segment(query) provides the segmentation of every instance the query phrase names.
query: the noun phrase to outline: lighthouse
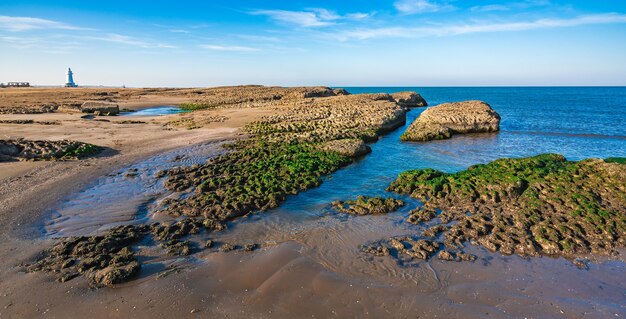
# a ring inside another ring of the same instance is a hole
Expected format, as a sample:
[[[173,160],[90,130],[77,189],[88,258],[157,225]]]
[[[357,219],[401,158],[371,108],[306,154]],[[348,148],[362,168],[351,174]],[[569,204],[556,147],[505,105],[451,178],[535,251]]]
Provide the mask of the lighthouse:
[[[77,84],[74,83],[73,77],[73,73],[71,69],[72,68],[68,68],[66,79],[65,87],[77,87]]]

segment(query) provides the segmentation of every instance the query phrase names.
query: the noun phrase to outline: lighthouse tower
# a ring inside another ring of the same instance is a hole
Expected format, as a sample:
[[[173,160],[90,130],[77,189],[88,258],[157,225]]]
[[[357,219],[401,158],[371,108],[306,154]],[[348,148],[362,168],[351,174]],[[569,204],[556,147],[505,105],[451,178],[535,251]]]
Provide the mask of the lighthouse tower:
[[[73,73],[71,69],[72,68],[68,68],[66,80],[65,87],[77,87],[77,84],[74,83],[73,77]]]

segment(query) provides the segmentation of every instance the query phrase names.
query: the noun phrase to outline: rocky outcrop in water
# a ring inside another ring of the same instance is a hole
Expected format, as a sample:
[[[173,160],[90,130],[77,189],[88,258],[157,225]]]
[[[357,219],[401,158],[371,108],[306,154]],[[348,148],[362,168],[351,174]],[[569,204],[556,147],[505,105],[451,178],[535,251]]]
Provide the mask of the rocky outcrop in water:
[[[338,211],[344,213],[358,215],[369,215],[386,214],[394,211],[403,206],[404,206],[404,201],[393,198],[358,196],[356,200],[336,201],[332,203],[333,208]]]
[[[424,141],[444,139],[449,138],[454,134],[489,132],[495,132],[499,130],[500,118],[499,114],[492,109],[487,103],[480,101],[468,101],[464,102],[446,103],[425,110],[409,127],[401,137],[402,141]]]
[[[77,159],[98,153],[101,149],[100,147],[90,144],[74,141],[67,140],[55,141],[33,140],[18,139],[16,140],[0,140],[0,162],[6,161],[25,160],[60,160]]]
[[[626,165],[593,159],[576,162],[567,161],[562,155],[546,154],[533,157],[518,159],[500,159],[485,165],[475,165],[464,171],[450,174],[430,169],[413,170],[401,174],[390,186],[388,190],[403,194],[407,194],[424,202],[424,206],[411,213],[409,221],[416,224],[437,222],[421,235],[428,237],[434,237],[444,234],[446,247],[461,249],[465,243],[470,242],[507,255],[516,254],[522,256],[555,255],[573,258],[590,253],[606,255],[617,254],[615,247],[626,247]]]
[[[404,107],[423,107],[428,105],[426,101],[419,93],[413,92],[408,91],[406,92],[399,92],[391,94],[394,100],[400,105]]]

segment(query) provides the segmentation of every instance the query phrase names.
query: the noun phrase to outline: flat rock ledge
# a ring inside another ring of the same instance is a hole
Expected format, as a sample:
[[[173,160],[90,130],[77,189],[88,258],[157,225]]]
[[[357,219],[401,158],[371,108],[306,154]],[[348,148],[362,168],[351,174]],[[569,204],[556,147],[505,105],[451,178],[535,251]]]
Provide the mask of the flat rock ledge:
[[[98,101],[87,101],[82,104],[81,109],[82,113],[93,113],[96,115],[115,115],[119,114],[119,106],[114,103]]]
[[[398,92],[391,95],[397,104],[404,107],[424,107],[428,105],[425,99],[419,94],[415,92],[409,91],[403,92]]]
[[[489,132],[495,132],[499,131],[500,115],[492,109],[490,105],[481,101],[463,101],[465,102],[444,103],[428,109],[423,112],[409,127],[405,133],[401,136],[401,140],[406,141],[417,141],[421,142],[433,140],[437,140],[450,138],[454,134]]]

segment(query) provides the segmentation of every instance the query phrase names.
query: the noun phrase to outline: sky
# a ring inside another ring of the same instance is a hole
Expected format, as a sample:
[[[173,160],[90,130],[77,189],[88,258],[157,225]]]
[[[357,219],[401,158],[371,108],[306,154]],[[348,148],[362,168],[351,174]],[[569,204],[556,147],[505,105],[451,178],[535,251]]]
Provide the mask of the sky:
[[[472,0],[426,0],[242,1],[238,0],[186,1],[8,1],[0,1],[0,82],[27,81],[35,85],[63,85],[68,66],[72,68],[76,83],[82,86],[92,85],[142,87],[198,87],[224,85],[255,84],[288,86],[307,85],[350,86],[513,86],[626,85],[626,0],[567,1],[545,0],[476,1]]]

